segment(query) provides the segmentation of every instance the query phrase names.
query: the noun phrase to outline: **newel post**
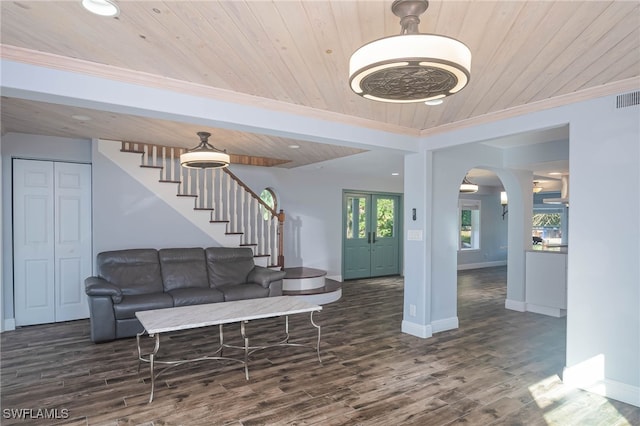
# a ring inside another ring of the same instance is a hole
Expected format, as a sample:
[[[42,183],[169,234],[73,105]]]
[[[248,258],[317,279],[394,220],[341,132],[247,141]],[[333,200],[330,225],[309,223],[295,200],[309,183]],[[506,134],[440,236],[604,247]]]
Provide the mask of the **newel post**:
[[[277,215],[278,221],[278,252],[277,263],[280,268],[284,270],[284,228],[285,214],[282,208]]]

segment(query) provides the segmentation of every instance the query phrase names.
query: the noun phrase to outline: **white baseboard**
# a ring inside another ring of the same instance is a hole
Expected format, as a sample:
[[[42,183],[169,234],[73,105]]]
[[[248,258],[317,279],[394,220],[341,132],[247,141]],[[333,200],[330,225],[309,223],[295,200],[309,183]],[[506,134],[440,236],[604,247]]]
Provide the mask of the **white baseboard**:
[[[640,387],[635,386],[602,377],[602,373],[604,369],[604,360],[602,359],[600,368],[598,368],[598,360],[591,360],[572,367],[565,367],[563,373],[563,381],[566,385],[584,390],[629,404],[640,407]],[[597,370],[598,374],[591,374]]]
[[[503,261],[495,261],[478,263],[458,264],[457,269],[460,270],[476,269],[483,268],[500,266],[504,266],[508,265],[506,260]]]
[[[3,320],[3,324],[2,331],[10,331],[15,330],[16,325],[15,324],[15,318],[8,318],[10,319],[5,319]]]
[[[528,303],[526,303],[526,311],[555,317],[566,317],[566,310],[564,309],[550,307],[544,306]]]
[[[402,321],[401,332],[409,334],[418,337],[423,338],[427,338],[432,337],[432,329],[431,325],[427,325],[419,324],[404,320]]]
[[[450,318],[432,321],[431,325],[433,333],[441,332],[445,331],[459,328],[459,322],[457,317],[452,317]]]
[[[505,302],[505,308],[508,309],[520,312],[526,312],[526,304],[525,302],[506,299]]]

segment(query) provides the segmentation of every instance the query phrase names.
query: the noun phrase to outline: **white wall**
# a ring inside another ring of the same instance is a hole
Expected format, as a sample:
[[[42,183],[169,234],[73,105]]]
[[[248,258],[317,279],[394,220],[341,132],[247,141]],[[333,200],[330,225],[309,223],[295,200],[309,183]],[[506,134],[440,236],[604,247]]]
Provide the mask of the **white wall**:
[[[13,250],[12,231],[12,159],[16,158],[87,163],[91,163],[91,145],[89,140],[83,139],[72,139],[48,136],[12,133],[6,133],[2,138],[1,150],[2,164],[2,194],[2,289],[4,329],[11,329],[15,327],[13,320],[13,261],[12,254]]]
[[[640,406],[640,249],[640,192],[636,189],[640,182],[640,124],[638,106],[615,110],[615,95],[438,135],[425,140],[425,146],[442,148],[488,140],[508,135],[570,124],[570,165],[571,187],[569,221],[567,343],[565,381]],[[405,167],[405,200],[416,191],[413,181],[427,178],[425,192],[430,213],[425,214],[424,231],[429,238],[419,250],[405,252],[405,270],[411,274],[405,276],[405,305],[403,330],[407,332],[417,329],[438,331],[441,327],[451,327],[457,320],[455,302],[455,223],[451,217],[455,204],[455,187],[465,171],[484,160],[470,148],[467,157],[447,155],[433,150],[432,160],[426,155],[421,166]],[[531,243],[530,229],[532,201],[530,194],[531,176],[507,170],[496,170],[509,193],[508,301],[515,309],[524,299],[524,248]],[[424,304],[418,306],[418,316],[411,317],[407,309],[409,301],[423,301],[415,296],[425,293]],[[418,266],[429,262],[430,270],[422,271]],[[599,194],[596,203],[593,194]]]
[[[96,254],[104,251],[134,248],[199,247],[218,246],[218,243],[192,223],[185,219],[174,209],[163,201],[134,178],[126,173],[116,164],[99,152],[96,142],[93,146],[92,180],[93,200],[93,242],[94,260]]]
[[[94,255],[101,251],[129,248],[151,247],[155,248],[217,245],[211,238],[180,216],[171,208],[91,146],[91,141],[8,133],[2,140],[3,178],[3,236],[11,236],[11,181],[10,166],[12,157],[92,162],[93,218],[93,247]],[[342,208],[342,190],[347,189],[402,193],[402,177],[386,177],[374,178],[322,170],[269,168],[231,165],[231,170],[258,194],[266,187],[275,188],[279,198],[279,207],[286,212],[285,233],[285,257],[287,266],[308,266],[326,270],[331,277],[341,278],[342,268],[341,246]],[[13,318],[12,258],[10,258],[12,243],[9,238],[3,238],[3,279],[4,313],[7,318]]]
[[[5,330],[4,310],[3,306],[4,296],[4,284],[3,265],[4,261],[3,250],[3,245],[5,244],[0,243],[0,332]],[[4,225],[4,209],[0,209],[0,242],[4,240]],[[3,200],[3,204],[4,206],[4,201],[2,197],[3,193],[3,186],[4,185],[0,184],[0,200]],[[1,160],[2,146],[2,142],[3,138],[0,136],[0,160]],[[0,179],[1,181],[3,167],[2,166],[2,161],[0,161]]]
[[[279,200],[279,207],[285,211],[286,217],[284,233],[285,247],[285,265],[289,267],[304,266],[326,270],[329,277],[340,279],[342,272],[342,233],[342,190],[347,189],[401,193],[403,188],[402,177],[382,176],[378,178],[357,176],[347,173],[326,172],[321,169],[312,170],[306,169],[302,170],[244,166],[232,166],[232,171],[255,192],[259,194],[265,187],[272,187],[277,193]]]
[[[571,153],[570,173],[571,185],[569,216],[568,292],[567,321],[567,368],[564,378],[583,387],[606,393],[613,397],[640,406],[640,221],[640,190],[640,106],[615,109],[615,96],[591,101],[576,106],[570,129]],[[594,362],[602,368],[592,368]]]
[[[363,177],[346,173],[326,172],[321,169],[289,169],[231,165],[229,169],[257,194],[267,187],[274,188],[278,197],[278,208],[285,210],[284,245],[285,266],[305,266],[326,270],[330,277],[340,279],[342,273],[341,238],[342,216],[342,189],[349,189],[394,192],[402,192],[402,177]],[[206,247],[218,244],[122,170],[94,148],[93,166],[94,216],[94,252],[130,248],[191,247],[195,246]]]
[[[408,231],[413,228],[424,236],[421,240],[409,240],[405,242],[405,303],[402,331],[421,337],[428,337],[433,333],[458,327],[457,308],[458,227],[458,210],[459,186],[467,171],[476,167],[489,169],[498,173],[508,190],[515,194],[516,190],[511,171],[501,169],[503,162],[502,150],[479,144],[472,144],[459,147],[428,151],[423,155],[411,155],[405,158],[405,221]],[[487,213],[494,216],[494,223],[502,222],[498,194],[494,205],[487,201]],[[422,213],[417,222],[410,222],[409,215],[415,199],[420,201]],[[516,208],[515,218],[507,222],[510,230],[513,226],[523,227],[523,217]],[[524,273],[521,278],[517,282],[513,280],[508,285],[524,287]],[[500,229],[499,235],[505,235],[505,223],[499,223],[494,230]],[[524,258],[524,250],[520,256],[512,255],[508,262],[517,262],[520,257]],[[503,242],[498,242],[496,251],[507,245]],[[518,244],[510,239],[508,244],[521,247],[522,242]],[[524,303],[524,290],[515,293],[521,293]],[[522,234],[514,231],[513,235]]]
[[[503,220],[502,211],[502,207],[500,203],[500,192],[497,188],[487,193],[463,194],[459,195],[461,199],[479,200],[481,202],[480,217],[480,244],[479,249],[460,250],[457,254],[458,269],[468,269],[486,266],[493,266],[502,263],[506,264],[507,258],[507,235],[508,213]]]

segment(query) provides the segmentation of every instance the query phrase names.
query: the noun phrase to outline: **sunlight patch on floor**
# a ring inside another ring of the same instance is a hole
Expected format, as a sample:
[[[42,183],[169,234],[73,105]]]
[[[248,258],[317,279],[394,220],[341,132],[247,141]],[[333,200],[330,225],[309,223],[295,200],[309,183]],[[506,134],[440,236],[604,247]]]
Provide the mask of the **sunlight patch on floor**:
[[[545,422],[549,425],[563,425],[563,426],[588,424],[605,424],[619,426],[631,426],[630,422],[604,397],[595,393],[585,391],[564,384],[558,375],[552,375],[528,387],[529,392],[542,412]],[[592,409],[583,411],[593,413],[593,406],[597,406],[597,418],[584,418],[576,417],[575,413],[582,410],[576,409],[582,407]]]

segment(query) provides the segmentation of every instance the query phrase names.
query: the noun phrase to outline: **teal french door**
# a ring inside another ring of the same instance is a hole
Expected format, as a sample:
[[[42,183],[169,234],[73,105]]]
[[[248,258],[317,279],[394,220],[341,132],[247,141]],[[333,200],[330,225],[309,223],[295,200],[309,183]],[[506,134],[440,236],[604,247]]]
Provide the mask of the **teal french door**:
[[[343,198],[343,279],[349,279],[373,277],[399,274],[400,254],[400,240],[399,215],[400,195],[372,193],[345,192]]]

